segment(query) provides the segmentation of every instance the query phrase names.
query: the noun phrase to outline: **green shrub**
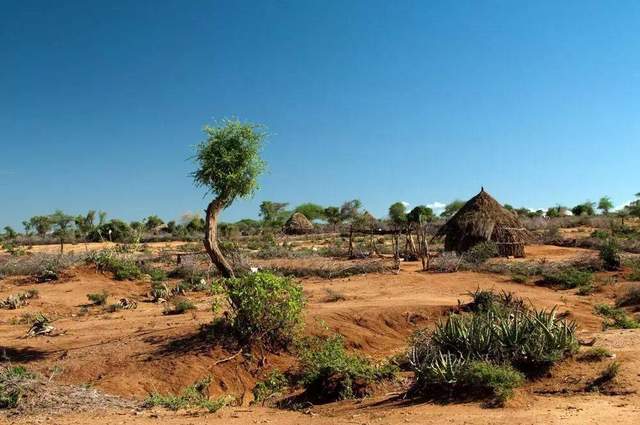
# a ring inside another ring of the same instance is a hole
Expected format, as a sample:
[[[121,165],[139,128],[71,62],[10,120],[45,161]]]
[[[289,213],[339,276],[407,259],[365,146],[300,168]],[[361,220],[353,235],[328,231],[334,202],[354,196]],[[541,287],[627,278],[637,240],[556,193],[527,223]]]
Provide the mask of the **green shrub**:
[[[625,329],[635,329],[640,328],[640,323],[628,315],[622,308],[618,308],[604,304],[599,304],[595,306],[595,312],[606,319],[603,323],[604,329],[612,328]]]
[[[522,274],[512,274],[511,277],[511,279],[513,282],[523,284],[528,282],[529,280],[529,276]]]
[[[103,305],[105,304],[108,297],[108,292],[104,291],[100,293],[95,293],[87,294],[87,296],[88,300],[92,302],[95,305]]]
[[[227,303],[230,311],[227,317],[229,327],[233,330],[240,341],[244,343],[258,343],[272,349],[285,348],[290,344],[302,325],[304,301],[302,287],[292,279],[267,272],[258,272],[249,274],[239,278],[225,279],[212,286],[212,291],[217,294],[221,300]]]
[[[253,390],[253,393],[255,402],[263,402],[267,400],[281,395],[288,385],[288,380],[279,370],[275,369],[268,374],[264,380],[257,382]]]
[[[91,253],[87,259],[87,261],[94,263],[98,270],[112,272],[116,280],[127,280],[138,279],[142,276],[142,272],[135,262],[131,259],[126,258],[119,256],[114,250],[104,250]]]
[[[543,280],[547,283],[554,285],[557,285],[564,289],[568,289],[591,285],[593,282],[593,274],[588,271],[578,269],[574,267],[567,267],[565,268],[548,270],[543,273]]]
[[[621,260],[619,252],[619,248],[614,238],[608,238],[605,243],[602,244],[599,250],[599,256],[604,266],[605,270],[612,271],[619,270],[621,264]]]
[[[608,232],[604,230],[600,229],[596,229],[591,233],[591,237],[594,238],[605,240],[609,238],[610,236]]]
[[[185,298],[175,298],[171,300],[171,302],[166,304],[164,314],[170,315],[183,314],[190,310],[195,310],[196,306],[189,300]]]
[[[482,394],[489,392],[498,404],[502,404],[513,395],[513,389],[522,385],[524,381],[524,375],[508,365],[497,365],[484,361],[472,361],[465,369],[461,376],[459,384],[463,387]]]
[[[4,367],[0,369],[0,409],[14,408],[18,406],[24,394],[25,383],[34,378],[34,375],[21,366],[15,366],[13,367]]]
[[[192,385],[182,390],[181,394],[167,394],[151,393],[144,403],[144,407],[153,407],[160,406],[174,411],[186,408],[202,408],[207,410],[212,413],[229,404],[233,399],[227,395],[210,401],[207,390],[212,378],[211,377],[198,381]]]
[[[484,241],[486,242],[481,242],[475,245],[467,251],[465,255],[465,259],[470,263],[476,265],[482,264],[491,258],[497,257],[499,254],[497,246],[494,241]]]
[[[556,362],[577,351],[578,345],[574,324],[557,317],[554,308],[550,311],[527,309],[522,301],[506,293],[500,295],[485,291],[476,291],[470,313],[452,314],[437,324],[433,331],[424,330],[416,332],[411,339],[408,357],[416,378],[413,391],[424,395],[438,393],[443,389],[453,392],[461,386],[463,390],[473,389],[469,382],[465,383],[464,378],[475,361],[488,362],[497,367],[512,367],[531,374],[540,373]],[[509,382],[518,382],[517,378],[504,368],[494,372],[485,364],[484,369],[478,365],[474,376],[478,377],[494,373]],[[509,384],[505,384],[504,391],[497,386],[493,394],[498,402],[510,394]]]
[[[630,261],[628,265],[630,266],[631,270],[631,271],[627,277],[628,280],[633,281],[640,281],[640,261],[638,260],[633,260],[635,261]]]
[[[152,282],[163,282],[167,280],[167,274],[164,270],[155,268],[153,268],[145,271],[150,277]]]
[[[594,347],[582,352],[577,355],[577,360],[581,361],[590,362],[594,362],[604,360],[602,359],[613,357],[613,354],[607,349],[603,347]]]
[[[300,344],[298,350],[301,366],[301,382],[305,389],[305,394],[308,398],[317,402],[326,402],[364,396],[368,394],[371,383],[377,380],[392,378],[397,371],[397,367],[390,364],[379,367],[374,365],[367,359],[358,355],[348,353],[344,346],[344,341],[341,335],[337,334],[329,337],[306,337]]]

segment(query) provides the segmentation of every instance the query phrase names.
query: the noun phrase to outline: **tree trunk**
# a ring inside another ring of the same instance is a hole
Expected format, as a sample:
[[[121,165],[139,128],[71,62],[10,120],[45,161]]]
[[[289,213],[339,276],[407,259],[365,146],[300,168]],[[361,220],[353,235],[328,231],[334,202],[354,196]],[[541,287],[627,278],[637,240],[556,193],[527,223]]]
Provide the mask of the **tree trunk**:
[[[232,267],[224,257],[218,245],[217,234],[217,226],[218,216],[223,207],[224,203],[219,199],[216,199],[208,205],[206,212],[205,233],[204,246],[213,263],[225,278],[231,278],[235,277]]]

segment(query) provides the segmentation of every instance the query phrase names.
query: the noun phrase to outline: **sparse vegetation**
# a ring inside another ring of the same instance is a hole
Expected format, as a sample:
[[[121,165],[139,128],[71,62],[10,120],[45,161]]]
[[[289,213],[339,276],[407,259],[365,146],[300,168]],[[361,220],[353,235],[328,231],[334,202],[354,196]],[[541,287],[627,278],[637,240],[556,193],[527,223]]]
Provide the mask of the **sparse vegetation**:
[[[606,319],[603,323],[603,328],[606,329],[610,328],[627,329],[635,329],[640,328],[640,322],[629,316],[624,309],[604,304],[599,304],[595,306],[595,312]]]
[[[87,296],[88,300],[92,302],[95,305],[100,306],[105,305],[108,297],[108,293],[106,291],[102,291],[104,292],[87,294]]]
[[[257,382],[253,390],[254,401],[258,403],[263,403],[270,399],[280,396],[288,386],[288,381],[284,374],[277,369],[274,369],[266,376],[264,380]]]
[[[217,399],[211,400],[208,395],[208,387],[211,381],[211,377],[197,381],[192,385],[182,390],[181,394],[165,394],[153,393],[149,395],[144,404],[147,407],[155,407],[159,406],[174,411],[187,408],[198,408],[205,409],[209,412],[212,413],[229,404],[234,400],[229,396],[224,396]]]
[[[18,406],[23,396],[26,383],[34,378],[34,375],[21,366],[8,366],[0,368],[0,409],[10,409]]]
[[[593,275],[591,272],[573,267],[564,267],[545,271],[543,274],[543,281],[549,284],[556,285],[563,289],[568,289],[577,288],[593,285]]]
[[[38,291],[34,289],[30,289],[30,290],[12,295],[10,295],[5,299],[0,301],[0,309],[16,309],[21,307],[27,305],[29,300],[33,299],[38,297]]]
[[[191,310],[195,310],[196,306],[188,299],[181,297],[175,297],[168,302],[165,306],[164,314],[168,315],[172,315],[183,314]]]
[[[619,269],[621,265],[621,260],[619,252],[619,248],[617,243],[614,238],[609,238],[599,247],[599,256],[602,262],[605,269],[609,271],[614,271]]]
[[[616,300],[616,307],[640,306],[640,286],[633,286],[628,289],[621,297]]]
[[[301,366],[301,383],[305,389],[305,394],[307,398],[316,402],[326,402],[351,398],[358,398],[366,396],[369,392],[371,383],[376,380],[392,378],[397,371],[397,367],[390,364],[379,366],[374,365],[367,359],[358,355],[349,353],[345,350],[343,337],[337,334],[329,337],[309,337],[302,340],[299,345],[298,350]]]
[[[581,361],[590,362],[595,362],[600,361],[604,359],[613,357],[613,353],[609,350],[603,347],[594,347],[586,350],[582,352],[577,355],[577,360]]]

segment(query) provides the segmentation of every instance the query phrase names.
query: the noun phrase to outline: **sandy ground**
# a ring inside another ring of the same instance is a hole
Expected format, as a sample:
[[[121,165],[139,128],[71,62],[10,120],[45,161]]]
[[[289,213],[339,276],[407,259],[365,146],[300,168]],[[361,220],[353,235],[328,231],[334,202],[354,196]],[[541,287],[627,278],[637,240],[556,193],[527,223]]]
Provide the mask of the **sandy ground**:
[[[316,332],[321,323],[344,335],[350,347],[374,358],[381,358],[404,350],[408,336],[419,327],[432,326],[446,310],[469,298],[468,292],[480,288],[512,291],[539,307],[556,307],[580,325],[582,339],[596,336],[598,343],[614,351],[623,365],[620,380],[625,390],[617,395],[603,395],[575,391],[580,385],[566,382],[584,379],[602,365],[585,367],[573,362],[559,369],[547,380],[528,385],[503,409],[485,409],[478,402],[443,405],[396,400],[394,394],[380,394],[360,402],[349,401],[314,407],[306,413],[249,406],[250,394],[257,370],[250,370],[242,356],[220,364],[215,363],[231,354],[199,337],[199,327],[211,321],[210,300],[202,294],[191,296],[199,308],[194,313],[175,316],[162,315],[163,306],[145,302],[148,282],[118,282],[89,268],[75,269],[68,280],[58,283],[34,284],[19,278],[0,280],[0,297],[31,288],[39,289],[40,298],[20,310],[0,310],[0,344],[13,362],[20,362],[57,382],[90,386],[107,393],[140,400],[153,391],[176,391],[209,374],[214,377],[209,391],[215,396],[226,393],[237,395],[243,402],[241,406],[225,408],[214,414],[181,412],[113,410],[54,415],[50,413],[16,417],[0,417],[0,423],[103,424],[148,424],[161,422],[168,424],[229,423],[244,424],[264,423],[283,424],[316,423],[394,424],[415,423],[503,423],[518,424],[545,423],[594,424],[614,420],[621,424],[640,422],[640,397],[633,392],[640,389],[640,331],[601,330],[601,319],[593,314],[593,304],[600,302],[611,302],[612,290],[580,297],[573,290],[557,291],[544,287],[512,283],[507,276],[466,272],[439,274],[421,272],[417,263],[405,263],[399,273],[372,274],[332,280],[309,278],[302,280],[308,303],[306,311],[307,332]],[[15,323],[23,313],[42,311],[57,319],[54,323],[60,336],[24,339],[28,325]],[[103,290],[111,294],[110,303],[124,296],[139,300],[137,310],[106,313],[99,308],[87,306],[86,294]],[[559,261],[585,254],[582,249],[534,246],[527,249],[530,260],[545,258]],[[268,356],[266,369],[277,367],[284,370],[296,363],[291,356]],[[330,292],[339,293],[345,301],[327,302]]]

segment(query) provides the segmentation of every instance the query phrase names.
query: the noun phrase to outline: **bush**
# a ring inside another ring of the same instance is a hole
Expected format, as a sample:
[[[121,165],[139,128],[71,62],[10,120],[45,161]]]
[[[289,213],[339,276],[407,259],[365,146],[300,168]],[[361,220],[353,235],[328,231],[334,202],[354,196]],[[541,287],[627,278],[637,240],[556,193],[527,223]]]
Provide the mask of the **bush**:
[[[601,372],[599,376],[594,379],[586,388],[590,391],[600,390],[602,386],[612,381],[618,375],[620,368],[620,363],[616,361],[613,361]]]
[[[122,257],[112,250],[105,250],[91,253],[87,259],[88,262],[94,263],[99,271],[107,271],[111,272],[116,280],[129,280],[138,279],[142,276],[142,272],[135,262],[131,259]]]
[[[613,354],[607,349],[603,347],[595,347],[587,350],[583,352],[578,354],[577,360],[581,361],[590,362],[595,362],[600,361],[604,359],[613,357]]]
[[[578,269],[574,267],[567,267],[565,268],[548,270],[543,273],[543,281],[550,284],[559,286],[563,289],[570,289],[578,287],[593,285],[593,275],[591,272]]]
[[[467,251],[465,255],[465,259],[470,263],[475,265],[479,265],[485,262],[491,258],[497,257],[499,254],[497,246],[494,241],[485,241],[477,244]]]
[[[524,381],[524,375],[508,365],[497,365],[484,361],[472,361],[465,369],[461,377],[459,384],[463,387],[479,393],[485,394],[488,390],[498,404],[503,404],[506,400],[512,396],[514,388],[521,386]]]
[[[183,314],[190,310],[195,310],[196,306],[189,300],[185,298],[175,298],[171,300],[172,301],[165,306],[164,314],[171,315]]]
[[[633,281],[640,281],[640,261],[636,260],[635,261],[631,261],[629,264],[631,271],[629,275],[627,276],[628,280]]]
[[[145,271],[150,277],[152,282],[163,282],[167,280],[167,274],[164,270],[155,268],[153,268]]]
[[[554,308],[550,311],[527,309],[522,301],[506,293],[500,295],[485,291],[476,291],[470,314],[452,314],[445,320],[438,323],[433,331],[418,331],[411,339],[408,357],[416,377],[413,391],[422,395],[442,393],[443,388],[451,393],[457,389],[472,390],[473,386],[467,379],[485,377],[491,383],[490,376],[495,375],[496,384],[494,394],[498,402],[510,394],[510,382],[515,385],[519,381],[509,368],[513,367],[527,373],[540,373],[556,362],[577,351],[578,345],[575,330],[575,324],[556,317]],[[473,364],[478,361],[487,362],[493,366],[506,369],[493,370],[491,366]],[[505,383],[502,389],[497,385],[503,378]],[[472,369],[476,371],[470,376],[467,372]]]
[[[304,301],[302,287],[290,278],[277,275],[267,272],[257,272],[238,278],[226,279],[212,286],[212,291],[220,296],[228,305],[230,312],[226,319],[230,327],[242,343],[257,343],[272,349],[286,348],[290,344],[302,325]]]
[[[38,291],[34,289],[31,289],[26,292],[21,292],[13,295],[9,295],[6,299],[0,301],[0,309],[15,309],[19,308],[28,304],[28,300],[38,298]]]
[[[253,390],[253,393],[255,402],[264,402],[269,399],[279,396],[288,387],[288,380],[279,370],[275,369],[269,373],[264,380],[257,382]]]
[[[144,403],[144,407],[153,407],[160,406],[174,411],[186,408],[202,408],[207,410],[212,413],[227,405],[232,401],[232,397],[226,396],[213,400],[209,399],[207,390],[211,381],[210,377],[196,382],[192,385],[182,390],[179,395],[171,394],[167,394],[151,393]]]
[[[609,271],[614,271],[619,269],[621,265],[621,260],[619,252],[619,248],[614,238],[608,238],[606,242],[602,244],[599,250],[599,256],[602,262],[605,269]]]
[[[88,300],[92,302],[95,305],[103,305],[105,304],[108,297],[108,295],[106,291],[101,292],[103,293],[92,293],[87,295]]]
[[[341,335],[337,334],[329,337],[310,337],[303,340],[298,347],[301,366],[301,382],[305,389],[305,394],[308,399],[318,402],[328,402],[357,397],[363,397],[368,394],[370,386],[376,380],[393,378],[398,368],[389,364],[381,367],[373,365],[366,358],[353,354],[349,354],[344,347],[344,341]]]
[[[16,366],[12,367],[4,367],[0,369],[0,409],[16,408],[21,400],[24,393],[24,387],[26,382],[34,378],[34,375],[21,366]]]
[[[640,328],[640,323],[631,317],[621,308],[615,308],[615,307],[603,304],[599,304],[594,307],[596,313],[607,319],[603,323],[603,327],[605,330],[609,328],[628,329],[635,329]]]
[[[516,283],[524,284],[528,282],[529,281],[529,277],[527,275],[521,274],[517,274],[517,273],[511,275],[511,280]]]

